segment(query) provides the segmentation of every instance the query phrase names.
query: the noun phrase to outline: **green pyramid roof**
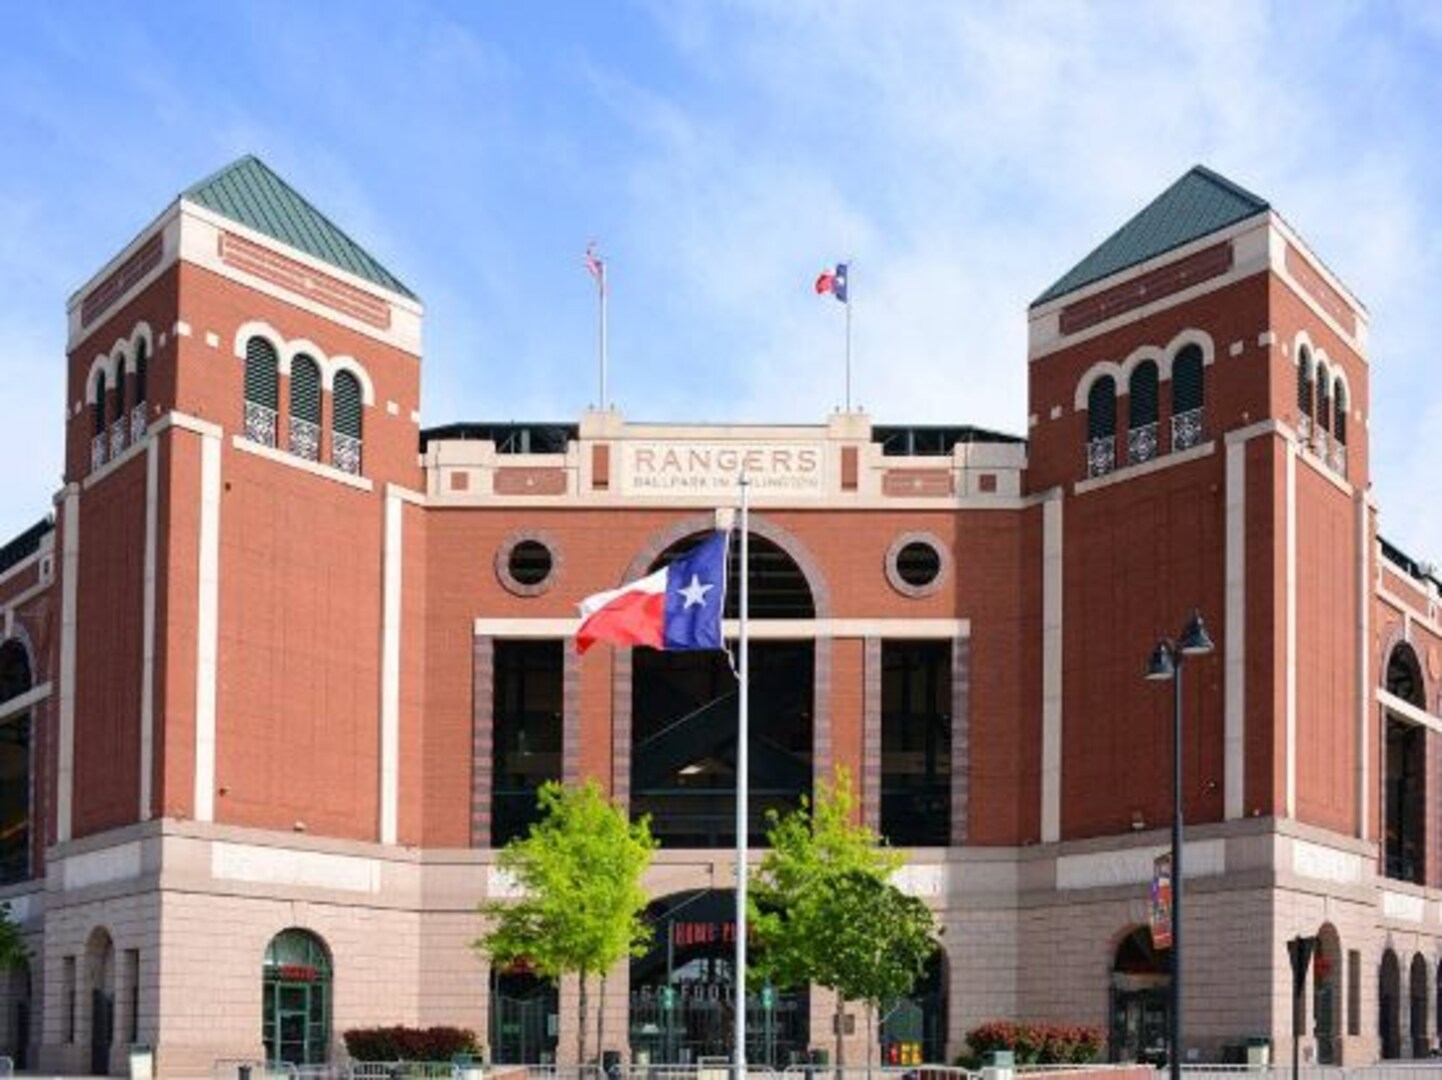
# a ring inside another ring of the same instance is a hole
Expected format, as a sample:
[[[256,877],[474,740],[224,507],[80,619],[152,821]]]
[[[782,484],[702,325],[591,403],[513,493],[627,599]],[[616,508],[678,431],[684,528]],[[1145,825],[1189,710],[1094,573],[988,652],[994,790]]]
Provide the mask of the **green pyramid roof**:
[[[1118,272],[1141,263],[1269,209],[1269,203],[1201,165],[1195,166],[1046,290],[1031,306],[1035,307]]]
[[[326,262],[328,264],[415,300],[415,294],[258,158],[248,154],[186,190],[181,197]]]

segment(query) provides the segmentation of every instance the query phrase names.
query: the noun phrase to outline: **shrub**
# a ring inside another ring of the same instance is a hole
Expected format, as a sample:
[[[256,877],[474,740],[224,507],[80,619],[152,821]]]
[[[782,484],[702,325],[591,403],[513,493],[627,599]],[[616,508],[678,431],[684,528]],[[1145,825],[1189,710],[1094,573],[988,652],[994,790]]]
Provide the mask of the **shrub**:
[[[348,1054],[357,1061],[419,1061],[448,1062],[458,1054],[479,1054],[481,1049],[476,1033],[468,1029],[443,1026],[424,1028],[393,1026],[353,1029],[345,1032],[343,1037]]]
[[[967,1041],[972,1053],[978,1056],[998,1050],[1011,1050],[1015,1055],[1017,1064],[1058,1064],[1095,1062],[1100,1059],[1105,1042],[1103,1031],[1098,1028],[1081,1025],[1067,1025],[1002,1021],[987,1021],[968,1034]]]

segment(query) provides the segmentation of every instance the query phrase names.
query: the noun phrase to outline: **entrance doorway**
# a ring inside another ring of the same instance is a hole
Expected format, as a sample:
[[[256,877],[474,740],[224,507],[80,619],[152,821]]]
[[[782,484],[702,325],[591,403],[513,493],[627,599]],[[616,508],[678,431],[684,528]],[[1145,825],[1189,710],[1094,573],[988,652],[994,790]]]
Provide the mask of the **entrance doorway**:
[[[324,1064],[329,1059],[332,968],[329,953],[321,939],[307,931],[292,928],[273,938],[266,951],[263,967],[263,1038],[267,1061],[298,1066]]]
[[[927,962],[924,972],[909,996],[889,1002],[883,1010],[880,1022],[881,1064],[888,1066],[908,1066],[926,1063],[945,1063],[947,1034],[946,959],[943,951],[939,948]]]
[[[22,958],[19,964],[9,975],[9,999],[12,1003],[11,1010],[10,1035],[8,1047],[3,1052],[12,1059],[16,1069],[23,1070],[29,1066],[28,1050],[30,1041],[31,990],[31,974],[28,962]]]
[[[541,979],[531,973],[515,969],[495,975],[492,983],[490,1044],[494,1062],[498,1064],[548,1064],[554,1061],[558,1036],[559,994],[554,982]]]
[[[644,1058],[655,1064],[692,1064],[708,1056],[729,1057],[733,1052],[735,1015],[734,974],[735,938],[735,892],[730,890],[706,890],[677,893],[651,904],[646,917],[656,930],[649,952],[631,961],[630,1041],[633,1058]],[[751,1064],[783,1067],[801,1059],[809,1042],[809,994],[806,990],[782,992],[748,976],[746,1001],[747,1059]]]
[[[90,1015],[89,1068],[92,1075],[109,1075],[111,1050],[114,1039],[114,1012],[115,994],[114,971],[114,947],[110,934],[103,928],[97,928],[91,934],[86,947],[87,982],[90,992]]]
[[[1109,1053],[1113,1062],[1142,1062],[1156,1065],[1166,1061],[1169,1026],[1171,977],[1170,952],[1155,949],[1149,928],[1139,927],[1123,938],[1116,951],[1111,976],[1111,1013]]]

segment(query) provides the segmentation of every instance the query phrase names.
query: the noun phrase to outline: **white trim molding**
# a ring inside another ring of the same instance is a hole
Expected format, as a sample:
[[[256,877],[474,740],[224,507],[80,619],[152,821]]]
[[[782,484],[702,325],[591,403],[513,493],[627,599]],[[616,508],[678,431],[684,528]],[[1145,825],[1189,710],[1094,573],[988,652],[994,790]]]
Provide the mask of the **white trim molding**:
[[[1233,442],[1226,445],[1225,532],[1224,752],[1224,813],[1227,820],[1245,817],[1245,704],[1246,642],[1245,635],[1247,610],[1246,577],[1246,442]]]
[[[1370,683],[1370,610],[1371,602],[1369,573],[1373,549],[1370,543],[1370,510],[1365,492],[1358,492],[1356,496],[1356,579],[1357,623],[1356,648],[1357,690],[1356,763],[1356,835],[1363,840],[1369,839],[1370,827],[1369,817],[1370,743],[1369,739],[1371,710],[1368,690]]]
[[[1063,667],[1063,575],[1064,555],[1063,532],[1063,500],[1058,489],[1043,505],[1043,527],[1042,712],[1041,781],[1041,842],[1058,842],[1061,832],[1061,804],[1063,717],[1062,677]]]
[[[1293,819],[1296,814],[1297,702],[1297,521],[1296,472],[1298,449],[1295,443],[1288,443],[1286,450],[1285,477],[1285,703],[1285,760],[1284,803],[1286,816]]]
[[[398,833],[400,682],[404,504],[399,497],[389,493],[385,500],[383,535],[383,566],[379,749],[380,753],[380,812],[379,831],[381,844],[396,844]]]
[[[159,482],[159,442],[153,438],[147,441],[146,462],[146,495],[143,579],[142,640],[142,676],[140,710],[139,783],[139,820],[148,821],[152,815],[152,788],[154,729],[154,692],[156,648],[157,562]]]
[[[71,838],[74,784],[75,700],[76,673],[78,577],[80,549],[79,512],[80,490],[72,483],[64,490],[62,516],[62,578],[59,715],[59,738],[57,772],[57,842],[66,842]]]
[[[216,753],[216,716],[219,612],[219,523],[221,504],[221,439],[204,434],[201,438],[201,473],[196,640],[195,762],[193,797],[193,815],[196,821],[208,822],[214,820]]]

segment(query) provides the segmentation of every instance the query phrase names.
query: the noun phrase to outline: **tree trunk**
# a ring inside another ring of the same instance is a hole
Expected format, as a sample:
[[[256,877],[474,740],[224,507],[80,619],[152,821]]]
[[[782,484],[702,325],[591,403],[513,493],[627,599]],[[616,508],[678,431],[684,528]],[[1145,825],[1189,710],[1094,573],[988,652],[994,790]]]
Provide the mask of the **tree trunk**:
[[[835,1058],[836,1074],[838,1078],[842,1075],[844,1064],[844,1031],[845,999],[837,991],[834,1021],[835,1037]]]
[[[603,1064],[606,1047],[604,1038],[605,1012],[608,974],[603,973],[600,978],[598,998],[597,1041],[597,1052]]]
[[[587,1061],[587,1044],[586,1033],[588,1018],[588,974],[582,970],[580,974],[579,995],[578,1061],[579,1066],[584,1067]]]

